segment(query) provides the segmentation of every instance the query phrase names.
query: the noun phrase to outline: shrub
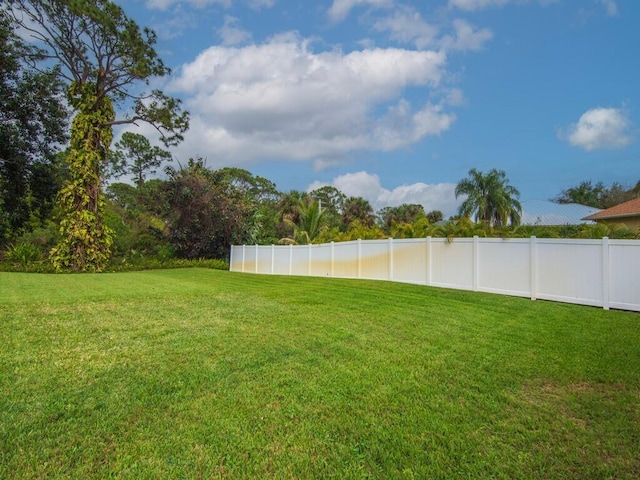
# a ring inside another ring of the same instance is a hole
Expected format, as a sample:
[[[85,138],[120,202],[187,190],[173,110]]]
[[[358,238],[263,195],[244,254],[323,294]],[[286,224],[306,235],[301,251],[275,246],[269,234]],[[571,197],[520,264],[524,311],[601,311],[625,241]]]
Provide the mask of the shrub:
[[[39,261],[42,257],[42,249],[33,243],[27,242],[20,242],[10,246],[5,252],[5,259],[9,262],[16,264],[19,264],[22,269],[26,269],[29,264]]]

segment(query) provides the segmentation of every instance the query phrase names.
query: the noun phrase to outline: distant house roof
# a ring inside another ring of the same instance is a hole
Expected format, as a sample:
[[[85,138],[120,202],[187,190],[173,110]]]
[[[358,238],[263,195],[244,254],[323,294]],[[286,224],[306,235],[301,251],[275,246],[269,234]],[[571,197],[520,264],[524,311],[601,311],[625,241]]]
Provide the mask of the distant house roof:
[[[546,200],[536,199],[532,199],[521,202],[522,208],[522,214],[521,223],[527,225],[542,225],[546,226],[563,225],[576,225],[586,223],[584,217],[594,214],[600,211],[599,209],[578,204],[561,204]]]
[[[584,218],[584,220],[597,220],[630,217],[640,216],[640,198],[634,199],[590,215]]]

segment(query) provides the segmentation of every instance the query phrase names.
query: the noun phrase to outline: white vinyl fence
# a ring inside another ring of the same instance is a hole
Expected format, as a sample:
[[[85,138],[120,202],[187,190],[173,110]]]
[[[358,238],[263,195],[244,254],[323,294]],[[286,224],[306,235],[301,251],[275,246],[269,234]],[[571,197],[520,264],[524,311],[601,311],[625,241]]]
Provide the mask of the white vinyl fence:
[[[640,311],[640,240],[621,240],[541,239],[457,238],[452,240],[428,237],[421,239],[399,239],[355,241],[315,245],[293,246],[231,246],[230,271],[253,273],[385,280],[441,287],[503,294],[610,308]]]

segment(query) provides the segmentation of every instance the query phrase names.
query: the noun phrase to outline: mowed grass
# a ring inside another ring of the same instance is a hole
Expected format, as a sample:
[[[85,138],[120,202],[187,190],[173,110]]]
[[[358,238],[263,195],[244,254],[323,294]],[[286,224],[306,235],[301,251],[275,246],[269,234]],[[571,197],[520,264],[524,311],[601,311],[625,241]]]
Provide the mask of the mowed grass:
[[[133,479],[304,478],[521,478],[640,479],[640,314],[516,298],[382,282],[250,275],[200,269],[93,275],[0,274],[0,478],[129,478]]]

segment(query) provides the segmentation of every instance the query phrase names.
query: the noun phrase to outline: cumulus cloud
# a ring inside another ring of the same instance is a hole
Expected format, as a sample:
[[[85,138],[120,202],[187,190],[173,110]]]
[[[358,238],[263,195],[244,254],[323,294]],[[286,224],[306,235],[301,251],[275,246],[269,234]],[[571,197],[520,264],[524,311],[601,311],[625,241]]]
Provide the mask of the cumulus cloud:
[[[250,0],[249,3],[250,8],[255,9],[253,10],[258,10],[262,8],[272,8],[275,4],[275,0]]]
[[[390,206],[391,207],[398,206],[405,203],[410,204],[422,204],[426,212],[437,210],[442,211],[446,219],[457,212],[460,201],[455,198],[455,184],[449,183],[432,184],[418,183],[403,185],[390,189],[383,187],[379,176],[365,171],[336,176],[330,184],[348,196],[362,197],[369,201],[375,210]],[[308,190],[319,188],[326,184],[315,182],[309,186]]]
[[[243,43],[251,39],[251,33],[241,28],[240,27],[238,18],[232,16],[226,15],[224,19],[224,23],[222,27],[218,29],[218,33],[220,36],[224,45],[235,45]]]
[[[411,43],[415,44],[417,48],[421,49],[432,46],[436,43],[436,38],[439,32],[438,27],[428,23],[423,19],[420,13],[409,7],[402,7],[395,10],[392,14],[377,20],[374,25],[374,28],[379,31],[388,32],[391,39],[401,43]]]
[[[220,161],[248,162],[263,159],[305,160],[318,159],[328,162],[357,150],[387,151],[409,145],[431,135],[437,135],[449,128],[455,119],[454,115],[445,111],[446,99],[438,103],[410,104],[402,95],[404,88],[424,88],[427,94],[438,88],[445,72],[446,56],[441,52],[394,49],[371,49],[346,53],[336,50],[314,53],[309,42],[294,33],[275,36],[264,44],[241,47],[214,46],[202,52],[193,62],[183,65],[167,90],[180,93],[191,115],[191,127],[179,149],[185,157],[199,153]]]
[[[226,8],[230,7],[232,3],[232,0],[189,0],[185,1],[181,0],[147,0],[146,5],[147,7],[152,9],[167,10],[171,5],[175,4],[179,4],[186,3],[198,8],[202,8],[210,5],[217,4],[221,5]]]
[[[630,132],[631,128],[631,123],[623,110],[615,108],[594,108],[584,113],[580,118],[577,123],[570,126],[566,134],[560,134],[560,138],[566,138],[570,144],[588,151],[603,149],[621,148],[631,143],[632,139]]]
[[[466,21],[461,19],[455,19],[453,24],[455,35],[448,35],[443,38],[441,42],[442,46],[447,49],[465,51],[469,50],[474,51],[481,50],[486,42],[493,38],[493,33],[489,28],[477,29],[472,25]]]
[[[441,31],[449,28],[445,26],[432,24],[425,21],[420,13],[411,7],[401,6],[394,9],[391,13],[376,20],[373,25],[374,29],[381,32],[387,32],[390,40],[403,44],[413,44],[417,49],[434,48],[441,48],[447,50],[481,50],[486,42],[494,37],[491,30],[486,28],[477,29],[465,20],[457,19],[452,22],[451,28],[452,32],[442,35]]]
[[[449,0],[449,5],[463,10],[470,11],[474,11],[483,9],[491,7],[496,7],[503,6],[513,1],[511,0]]]
[[[501,7],[510,4],[515,4],[520,5],[529,3],[529,0],[449,0],[449,6],[452,7],[467,11],[476,11],[494,7]],[[536,0],[540,5],[545,6],[556,2],[559,0]],[[606,2],[615,1],[613,0],[600,0]]]
[[[393,0],[334,0],[328,11],[329,18],[333,21],[342,21],[348,16],[352,9],[358,6],[367,6],[375,8],[380,8],[390,6],[393,4]]]

